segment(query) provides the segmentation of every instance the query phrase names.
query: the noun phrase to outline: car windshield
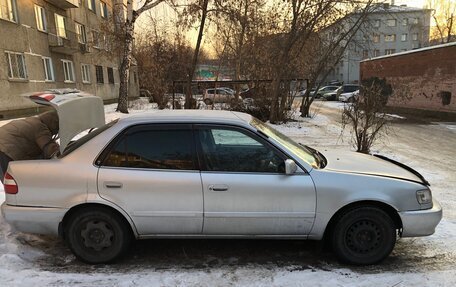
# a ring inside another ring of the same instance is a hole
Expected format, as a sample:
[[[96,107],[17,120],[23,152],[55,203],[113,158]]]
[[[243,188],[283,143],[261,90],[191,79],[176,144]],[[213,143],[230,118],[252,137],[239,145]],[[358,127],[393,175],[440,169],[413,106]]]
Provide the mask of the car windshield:
[[[83,136],[75,141],[70,142],[70,143],[65,149],[60,157],[60,158],[65,156],[69,154],[90,140],[104,131],[108,129],[118,122],[118,119],[114,120],[109,123],[96,129],[92,130],[87,134]]]
[[[326,160],[323,155],[316,150],[312,148],[300,144],[294,141],[290,138],[269,126],[263,122],[255,118],[253,118],[250,123],[252,126],[269,137],[275,140],[285,147],[290,150],[301,159],[308,163],[310,165],[315,168],[323,168],[326,164]]]

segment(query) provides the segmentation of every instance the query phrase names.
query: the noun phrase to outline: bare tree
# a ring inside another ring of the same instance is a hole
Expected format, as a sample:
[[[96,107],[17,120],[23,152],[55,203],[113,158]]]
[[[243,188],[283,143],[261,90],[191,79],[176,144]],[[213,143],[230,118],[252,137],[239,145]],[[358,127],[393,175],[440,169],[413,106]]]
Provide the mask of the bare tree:
[[[151,100],[159,104],[159,108],[165,108],[169,99],[165,96],[172,88],[172,84],[174,80],[180,80],[186,77],[188,68],[190,67],[193,53],[193,48],[185,41],[181,31],[177,25],[173,22],[165,24],[152,15],[148,15],[147,24],[148,29],[137,35],[135,45],[134,56],[138,63],[138,72],[140,81],[142,87],[150,91]]]
[[[342,124],[345,131],[347,127],[352,135],[353,144],[357,151],[363,153],[369,153],[372,146],[376,140],[387,134],[387,128],[388,120],[385,108],[388,98],[392,92],[391,85],[387,84],[386,81],[376,78],[371,78],[363,82],[360,96],[356,97],[353,103],[345,105],[342,115]]]
[[[427,3],[428,7],[432,9],[432,17],[435,23],[435,25],[431,33],[431,38],[439,40],[441,44],[456,41],[456,1],[440,0],[428,0]]]
[[[206,20],[208,16],[209,8],[209,0],[195,0],[187,2],[191,2],[185,5],[176,5],[174,6],[176,9],[182,6],[186,7],[179,13],[180,23],[184,26],[191,27],[195,22],[199,22],[198,29],[198,34],[196,44],[193,55],[192,60],[192,64],[187,70],[187,84],[186,91],[185,108],[187,109],[192,108],[194,101],[192,95],[192,82],[196,68],[200,55],[200,51],[206,24]]]
[[[329,25],[334,23],[339,19],[352,12],[358,10],[364,11],[372,5],[372,0],[363,1],[343,2],[336,0],[291,0],[278,3],[272,7],[271,13],[272,17],[276,19],[274,24],[278,29],[282,35],[282,40],[279,44],[279,48],[274,56],[273,82],[271,87],[272,97],[270,122],[281,122],[286,105],[287,94],[281,93],[282,80],[287,73],[288,69],[287,63],[291,62],[302,53],[304,48],[312,36]]]
[[[125,21],[122,23],[117,23],[117,26],[123,36],[124,41],[123,42],[122,60],[120,65],[119,74],[120,79],[119,96],[117,108],[116,110],[123,113],[128,113],[128,93],[129,73],[132,59],[132,55],[134,38],[134,30],[136,21],[141,14],[155,7],[166,0],[145,0],[143,4],[140,8],[134,9],[134,0],[127,0],[127,16],[125,20],[120,14],[116,16],[117,21]],[[123,9],[122,11],[117,11],[117,13],[123,13]]]
[[[224,52],[233,60],[236,80],[240,80],[245,73],[242,68],[244,57],[249,53],[244,48],[245,43],[251,39],[252,33],[256,25],[262,25],[261,11],[266,3],[264,0],[215,0],[214,5],[218,15],[217,20],[215,23],[217,27],[216,36],[223,42]],[[237,93],[239,93],[239,89],[237,89]]]

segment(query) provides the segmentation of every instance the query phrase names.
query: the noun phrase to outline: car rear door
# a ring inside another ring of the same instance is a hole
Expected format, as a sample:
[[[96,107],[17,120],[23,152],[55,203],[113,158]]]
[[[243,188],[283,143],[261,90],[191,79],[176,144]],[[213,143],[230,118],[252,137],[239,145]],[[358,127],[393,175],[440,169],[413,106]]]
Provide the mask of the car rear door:
[[[284,174],[284,161],[287,157],[265,140],[250,132],[241,128],[226,126],[196,125],[200,160],[203,164],[201,174],[204,196],[204,223],[203,234],[212,235],[308,235],[314,221],[316,198],[314,185],[309,175],[303,172],[290,175]]]
[[[98,188],[100,196],[116,204],[128,213],[134,222],[140,235],[167,234],[200,234],[202,230],[203,218],[203,198],[200,174],[196,157],[194,140],[191,125],[179,124],[157,124],[153,125],[141,125],[130,128],[114,140],[102,155],[98,178]]]

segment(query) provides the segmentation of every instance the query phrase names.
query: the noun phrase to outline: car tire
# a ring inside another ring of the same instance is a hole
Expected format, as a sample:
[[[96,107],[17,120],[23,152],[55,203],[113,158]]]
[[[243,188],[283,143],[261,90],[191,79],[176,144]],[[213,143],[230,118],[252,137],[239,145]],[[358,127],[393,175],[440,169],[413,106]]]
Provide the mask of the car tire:
[[[207,105],[212,105],[212,100],[208,99],[204,99],[204,103]]]
[[[122,217],[106,208],[93,208],[89,209],[84,209],[72,215],[65,226],[65,238],[69,247],[78,259],[86,263],[95,264],[110,263],[120,258],[125,254],[129,247],[132,239],[132,234],[127,222]]]
[[[390,216],[382,210],[374,207],[360,207],[346,212],[339,217],[334,227],[331,238],[331,245],[339,260],[345,263],[356,265],[369,265],[377,263],[386,258],[394,248],[396,240],[396,228],[394,223]]]

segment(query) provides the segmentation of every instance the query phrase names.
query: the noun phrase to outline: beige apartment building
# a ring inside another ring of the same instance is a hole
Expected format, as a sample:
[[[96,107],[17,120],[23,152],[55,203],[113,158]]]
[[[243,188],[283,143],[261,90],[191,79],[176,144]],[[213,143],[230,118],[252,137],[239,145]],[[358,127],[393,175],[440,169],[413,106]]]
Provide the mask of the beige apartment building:
[[[0,119],[29,112],[37,107],[33,103],[23,98],[21,94],[57,88],[75,88],[99,96],[106,101],[114,101],[118,97],[120,57],[114,53],[106,36],[106,25],[114,25],[113,11],[125,10],[124,0],[122,0],[0,0]],[[134,66],[130,78],[130,98],[139,95],[139,85],[136,71]],[[120,13],[122,18],[125,13]]]

